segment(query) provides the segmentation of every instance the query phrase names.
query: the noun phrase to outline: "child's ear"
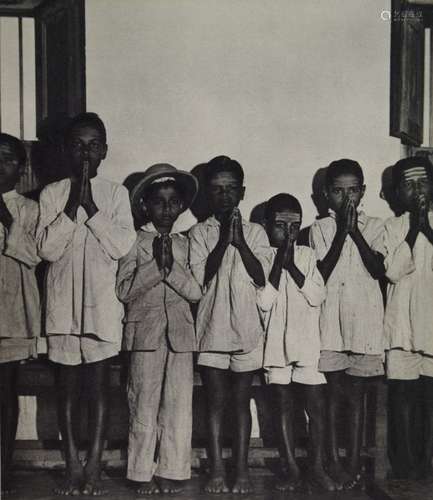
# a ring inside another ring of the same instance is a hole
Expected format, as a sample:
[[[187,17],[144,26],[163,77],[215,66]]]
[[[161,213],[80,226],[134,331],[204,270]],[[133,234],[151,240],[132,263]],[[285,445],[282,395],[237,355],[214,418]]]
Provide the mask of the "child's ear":
[[[102,159],[105,159],[107,154],[108,149],[108,145],[106,144],[105,143],[102,149],[101,154]]]
[[[17,177],[18,175],[18,182],[22,176],[24,176],[26,168],[26,164],[24,161],[23,163],[19,165],[18,170]]]
[[[246,190],[245,186],[242,186],[240,193],[240,200],[243,200],[245,195],[245,188]]]
[[[364,183],[361,187],[361,200],[363,196],[364,196],[366,188],[366,186]]]

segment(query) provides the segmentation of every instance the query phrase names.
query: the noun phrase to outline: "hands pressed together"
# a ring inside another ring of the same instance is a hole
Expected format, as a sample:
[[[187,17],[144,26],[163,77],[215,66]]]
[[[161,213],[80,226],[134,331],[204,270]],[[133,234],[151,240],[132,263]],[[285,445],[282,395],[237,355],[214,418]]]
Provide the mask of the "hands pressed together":
[[[172,239],[168,234],[164,234],[155,237],[153,241],[153,255],[156,261],[158,267],[163,274],[164,278],[168,276],[171,271],[173,264]]]
[[[220,237],[225,246],[233,245],[234,247],[239,249],[246,245],[245,239],[242,226],[242,219],[241,214],[238,208],[235,208],[223,223],[222,222]]]
[[[351,234],[351,235],[355,234],[358,230],[358,215],[356,207],[355,202],[348,197],[346,197],[340,210],[337,214],[337,230],[341,233],[345,235]]]
[[[93,199],[92,189],[89,176],[87,163],[83,168],[81,178],[71,178],[71,187],[69,197],[65,208],[65,212],[71,219],[75,219],[79,205],[83,207],[89,217],[95,215],[98,209]]]

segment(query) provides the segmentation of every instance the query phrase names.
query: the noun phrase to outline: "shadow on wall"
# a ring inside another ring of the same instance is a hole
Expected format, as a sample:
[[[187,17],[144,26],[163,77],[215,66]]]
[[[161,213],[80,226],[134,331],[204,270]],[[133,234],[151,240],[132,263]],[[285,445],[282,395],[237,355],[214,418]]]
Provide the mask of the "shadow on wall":
[[[194,216],[198,222],[202,222],[208,218],[212,214],[208,203],[206,194],[205,189],[205,182],[206,174],[208,167],[208,163],[202,163],[197,165],[191,170],[191,174],[192,174],[197,178],[199,185],[199,189],[196,197],[190,209]]]

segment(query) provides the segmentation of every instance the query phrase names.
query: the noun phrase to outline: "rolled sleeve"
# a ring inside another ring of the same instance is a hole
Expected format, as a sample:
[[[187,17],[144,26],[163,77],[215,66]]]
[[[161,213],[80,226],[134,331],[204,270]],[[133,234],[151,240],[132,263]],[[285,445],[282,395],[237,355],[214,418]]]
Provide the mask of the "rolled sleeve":
[[[326,297],[326,288],[321,274],[317,268],[315,259],[313,253],[310,258],[309,266],[308,271],[305,277],[304,285],[299,290],[303,295],[307,301],[311,306],[316,307],[320,306]]]
[[[256,233],[251,243],[250,248],[255,257],[257,258],[262,266],[263,271],[266,277],[268,276],[271,270],[273,254],[270,246],[268,237],[264,229],[260,225],[256,224]]]
[[[394,249],[394,251],[386,256],[384,262],[386,271],[386,275],[389,280],[394,283],[398,282],[399,280],[415,271],[415,264],[410,247],[409,246],[406,241],[404,241]]]
[[[40,212],[40,218],[36,236],[39,255],[42,259],[52,262],[58,261],[64,254],[67,247],[72,240],[76,227],[76,223],[71,220],[67,215],[62,212],[57,214],[53,214],[52,210],[49,206],[50,200],[41,197]]]
[[[107,217],[102,211],[99,211],[93,216],[86,221],[86,225],[91,231],[105,251],[113,260],[117,260],[126,255],[131,248],[136,238],[128,195],[126,190],[123,186],[119,186],[115,194],[115,206],[114,213],[112,218]]]
[[[189,260],[192,273],[198,283],[203,287],[204,281],[205,269],[207,260],[209,253],[204,239],[198,226],[194,226],[189,233],[189,239],[190,243],[189,248]]]
[[[35,267],[40,261],[37,251],[37,247],[33,227],[33,231],[20,225],[18,221],[14,221],[7,233],[4,255],[14,258],[14,259],[23,263],[29,267]]]

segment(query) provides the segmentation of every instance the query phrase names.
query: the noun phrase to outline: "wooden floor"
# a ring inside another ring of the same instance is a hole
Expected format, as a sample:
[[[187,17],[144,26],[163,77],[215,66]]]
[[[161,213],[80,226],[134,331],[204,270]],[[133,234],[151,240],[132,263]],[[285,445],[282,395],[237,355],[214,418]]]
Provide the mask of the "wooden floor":
[[[298,493],[284,494],[272,491],[274,480],[274,475],[261,471],[252,471],[252,478],[256,493],[242,497],[231,495],[208,495],[202,492],[202,486],[205,475],[195,475],[192,480],[188,481],[182,494],[176,495],[159,495],[155,498],[169,498],[173,500],[233,500],[237,498],[246,498],[254,500],[282,499],[301,500],[329,500],[333,499],[340,500],[387,500],[391,498],[373,486],[368,492],[350,492],[324,493],[303,491]],[[53,495],[53,488],[62,480],[62,471],[34,471],[30,472],[16,472],[17,493],[7,498],[23,500],[58,500],[60,497]],[[134,491],[133,484],[118,476],[105,476],[104,485],[109,492],[104,498],[123,500],[135,499],[137,496]],[[410,495],[405,497],[396,497],[394,498],[409,500],[428,500],[429,496],[415,497]]]

